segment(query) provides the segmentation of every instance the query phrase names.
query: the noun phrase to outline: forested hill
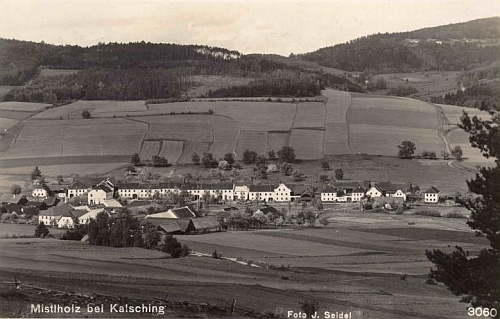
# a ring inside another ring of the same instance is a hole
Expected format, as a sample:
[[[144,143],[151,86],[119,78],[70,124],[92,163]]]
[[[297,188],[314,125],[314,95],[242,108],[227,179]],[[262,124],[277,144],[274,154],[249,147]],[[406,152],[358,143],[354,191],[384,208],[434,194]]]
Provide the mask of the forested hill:
[[[409,32],[378,34],[359,38],[346,43],[320,49],[310,53],[299,55],[300,58],[306,61],[316,62],[321,65],[349,71],[367,71],[384,73],[399,72],[408,72],[432,70],[443,70],[456,71],[467,70],[490,64],[495,61],[500,60],[500,17],[496,17],[423,29]]]
[[[238,96],[316,96],[326,86],[349,91],[363,91],[360,86],[351,82],[346,76],[323,74],[318,68],[312,69],[305,63],[289,63],[287,58],[278,59],[260,55],[244,55],[236,51],[221,48],[197,45],[162,44],[141,42],[99,44],[91,47],[69,46],[61,46],[24,41],[0,39],[0,85],[24,86],[9,92],[4,99],[8,100],[60,104],[82,99],[95,100],[185,99],[185,91],[199,85],[195,76],[204,75],[243,77],[251,80],[247,85],[222,87],[210,91],[205,95],[217,97]],[[43,76],[43,69],[64,69],[70,72],[55,72],[56,76]]]

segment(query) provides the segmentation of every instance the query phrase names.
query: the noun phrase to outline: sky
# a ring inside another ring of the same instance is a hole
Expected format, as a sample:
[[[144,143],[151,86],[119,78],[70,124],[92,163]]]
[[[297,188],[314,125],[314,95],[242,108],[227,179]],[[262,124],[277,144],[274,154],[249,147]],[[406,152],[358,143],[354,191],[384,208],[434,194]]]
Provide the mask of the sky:
[[[58,44],[67,44],[87,46],[103,42],[133,42],[138,41],[209,45],[235,50],[245,53],[272,53],[285,55],[309,52],[374,33],[399,32],[495,16],[500,16],[500,0],[326,0],[320,1],[244,0],[182,0],[0,0],[0,37]]]

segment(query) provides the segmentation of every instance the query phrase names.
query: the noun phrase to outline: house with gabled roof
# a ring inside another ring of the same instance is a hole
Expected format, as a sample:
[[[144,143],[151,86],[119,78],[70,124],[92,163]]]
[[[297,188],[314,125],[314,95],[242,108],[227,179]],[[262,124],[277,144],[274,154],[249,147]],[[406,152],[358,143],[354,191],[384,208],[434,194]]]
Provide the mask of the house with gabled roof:
[[[91,220],[96,218],[99,213],[103,213],[103,212],[109,215],[103,208],[97,208],[99,209],[94,209],[87,212],[83,212],[83,214],[77,217],[80,224],[89,224]]]
[[[29,201],[28,200],[25,195],[17,194],[4,194],[3,196],[2,194],[1,200],[0,200],[2,204],[16,204],[23,205],[27,203]]]
[[[366,192],[366,196],[369,196],[373,198],[378,197],[389,197],[402,198],[406,202],[406,195],[404,191],[406,185],[402,184],[396,184],[389,182],[380,182],[375,184]]]
[[[440,195],[440,190],[433,186],[429,187],[424,193],[424,202],[427,203],[436,203],[439,201]]]
[[[234,198],[238,200],[242,200],[245,201],[249,199],[249,187],[244,184],[240,183],[235,183],[234,185],[234,189],[233,194],[234,192]]]
[[[66,188],[67,196],[69,198],[75,197],[82,196],[88,192],[89,191],[89,187],[86,186],[86,185],[79,181],[74,181],[73,183]]]
[[[95,187],[93,187],[88,193],[88,197],[87,195],[89,205],[98,205],[102,204],[106,200],[112,199],[113,197],[113,191],[115,190],[108,185],[106,184],[101,184]]]
[[[42,198],[44,199],[50,196],[51,196],[51,190],[46,184],[42,182],[37,185],[36,184],[32,190],[32,196],[38,198]]]
[[[63,212],[63,213],[57,222],[57,227],[60,228],[74,228],[77,218],[73,213],[72,211],[68,212]]]
[[[57,225],[60,218],[64,215],[68,215],[73,209],[72,205],[66,204],[62,204],[64,205],[50,207],[49,209],[42,211],[39,212],[38,219],[38,223],[42,222],[46,225]]]
[[[263,185],[250,185],[249,188],[249,200],[254,201],[252,200],[257,200],[269,202],[273,202],[275,197],[275,192],[276,186],[271,184],[265,184]]]
[[[178,208],[171,209],[167,210],[169,211],[152,214],[146,216],[145,219],[152,219],[156,218],[171,219],[185,219],[192,218],[196,217],[196,214],[188,207],[186,206]]]
[[[184,232],[188,234],[193,234],[204,233],[212,231],[221,231],[222,229],[221,225],[220,224],[216,218],[211,216],[206,216],[208,217],[191,218],[189,223],[185,231]]]
[[[320,191],[320,200],[323,202],[336,202],[338,197],[337,198],[338,189],[330,186],[326,187]]]

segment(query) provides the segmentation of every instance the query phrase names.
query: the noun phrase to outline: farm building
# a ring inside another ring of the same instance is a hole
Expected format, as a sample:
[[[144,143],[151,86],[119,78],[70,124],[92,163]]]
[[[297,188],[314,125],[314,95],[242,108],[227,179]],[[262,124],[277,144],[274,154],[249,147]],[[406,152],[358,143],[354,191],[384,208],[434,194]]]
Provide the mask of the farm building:
[[[266,206],[261,208],[260,208],[256,210],[254,214],[258,212],[260,212],[264,214],[265,215],[269,214],[269,213],[273,214],[277,214],[280,212],[277,209],[271,206]]]
[[[54,206],[46,210],[42,211],[40,211],[38,218],[38,223],[42,222],[46,225],[57,225],[57,224],[59,220],[63,215],[65,216],[73,210],[72,206],[68,204],[58,206]]]
[[[332,187],[325,187],[320,193],[320,200],[323,202],[333,202],[337,201],[337,189]]]
[[[99,185],[88,192],[88,204],[91,205],[98,205],[103,204],[105,200],[107,200],[112,199],[113,195],[113,188],[105,184],[101,184]]]
[[[406,201],[406,195],[403,190],[406,189],[404,185],[395,184],[388,182],[381,182],[372,186],[365,194],[373,198],[380,197],[399,197]]]
[[[292,184],[294,185],[290,185],[291,194],[290,195],[290,201],[294,202],[295,201],[304,201],[308,202],[311,201],[314,196],[314,192],[312,190],[310,185],[300,184]]]
[[[190,207],[185,206],[185,207],[170,209],[167,211],[148,215],[144,218],[149,219],[161,218],[164,219],[185,219],[192,218],[196,217],[195,213],[191,211]]]
[[[186,227],[184,227],[184,231],[181,227],[177,222],[176,220],[161,218],[149,218],[151,219],[147,219],[143,220],[142,225],[150,224],[154,225],[156,230],[164,234],[172,235],[177,234],[183,234]]]
[[[57,222],[57,227],[60,228],[74,228],[77,218],[71,211],[69,212],[63,212],[63,213]]]
[[[424,202],[427,203],[436,203],[439,201],[440,195],[440,190],[433,186],[432,186],[424,192]]]
[[[263,201],[270,202],[274,201],[274,195],[275,195],[274,191],[276,187],[273,185],[269,184],[267,185],[251,185],[249,188],[249,200],[259,200]]]
[[[216,183],[206,184],[201,183],[197,184],[183,184],[182,189],[187,191],[189,194],[193,195],[195,199],[201,198],[205,195],[209,195],[221,200],[234,200],[234,189],[233,184],[214,184]]]
[[[190,221],[185,231],[185,233],[190,234],[195,234],[204,233],[212,231],[221,231],[222,229],[220,223],[213,217],[202,217],[198,218],[194,218],[190,219]]]
[[[107,208],[123,208],[122,204],[116,200],[114,199],[107,199],[102,202],[103,206]]]
[[[102,209],[97,209],[91,210],[85,213],[78,217],[78,220],[80,224],[89,224],[91,220],[96,218],[99,213],[105,212],[109,215],[105,210],[101,208]]]
[[[81,196],[87,193],[88,191],[88,187],[79,181],[76,181],[71,184],[71,185],[67,187],[66,191],[67,193],[67,197],[69,198]]]
[[[249,198],[249,187],[243,184],[235,184],[234,187],[234,195],[235,199],[240,200],[248,200]]]
[[[32,196],[38,198],[46,198],[50,196],[51,194],[51,189],[44,183],[39,183],[38,185],[34,186],[34,188],[32,190]]]
[[[26,197],[26,196],[18,194],[19,195],[11,194],[4,194],[3,196],[2,194],[1,200],[0,200],[2,204],[18,204],[23,205],[27,203],[28,201]]]

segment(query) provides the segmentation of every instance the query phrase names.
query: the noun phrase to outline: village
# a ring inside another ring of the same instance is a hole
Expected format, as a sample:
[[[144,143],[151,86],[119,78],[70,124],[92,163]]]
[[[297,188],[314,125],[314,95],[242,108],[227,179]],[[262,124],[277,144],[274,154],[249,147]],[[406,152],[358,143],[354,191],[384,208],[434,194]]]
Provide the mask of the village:
[[[241,182],[214,181],[204,182],[118,182],[113,178],[74,176],[68,185],[48,184],[43,179],[34,179],[29,194],[7,194],[2,196],[2,223],[16,223],[43,224],[54,228],[71,229],[78,225],[87,225],[101,213],[120,218],[122,212],[128,212],[140,219],[143,224],[153,224],[162,234],[197,234],[230,229],[235,230],[254,228],[306,225],[312,226],[328,224],[328,218],[321,218],[322,212],[333,206],[340,206],[361,211],[383,211],[401,214],[413,205],[433,205],[440,204],[455,205],[452,197],[442,195],[437,187],[430,187],[424,191],[420,191],[419,187],[410,183],[401,183],[339,180],[326,183],[320,187],[307,184],[292,183],[266,184],[252,184]],[[239,219],[247,219],[247,223],[230,222]]]

